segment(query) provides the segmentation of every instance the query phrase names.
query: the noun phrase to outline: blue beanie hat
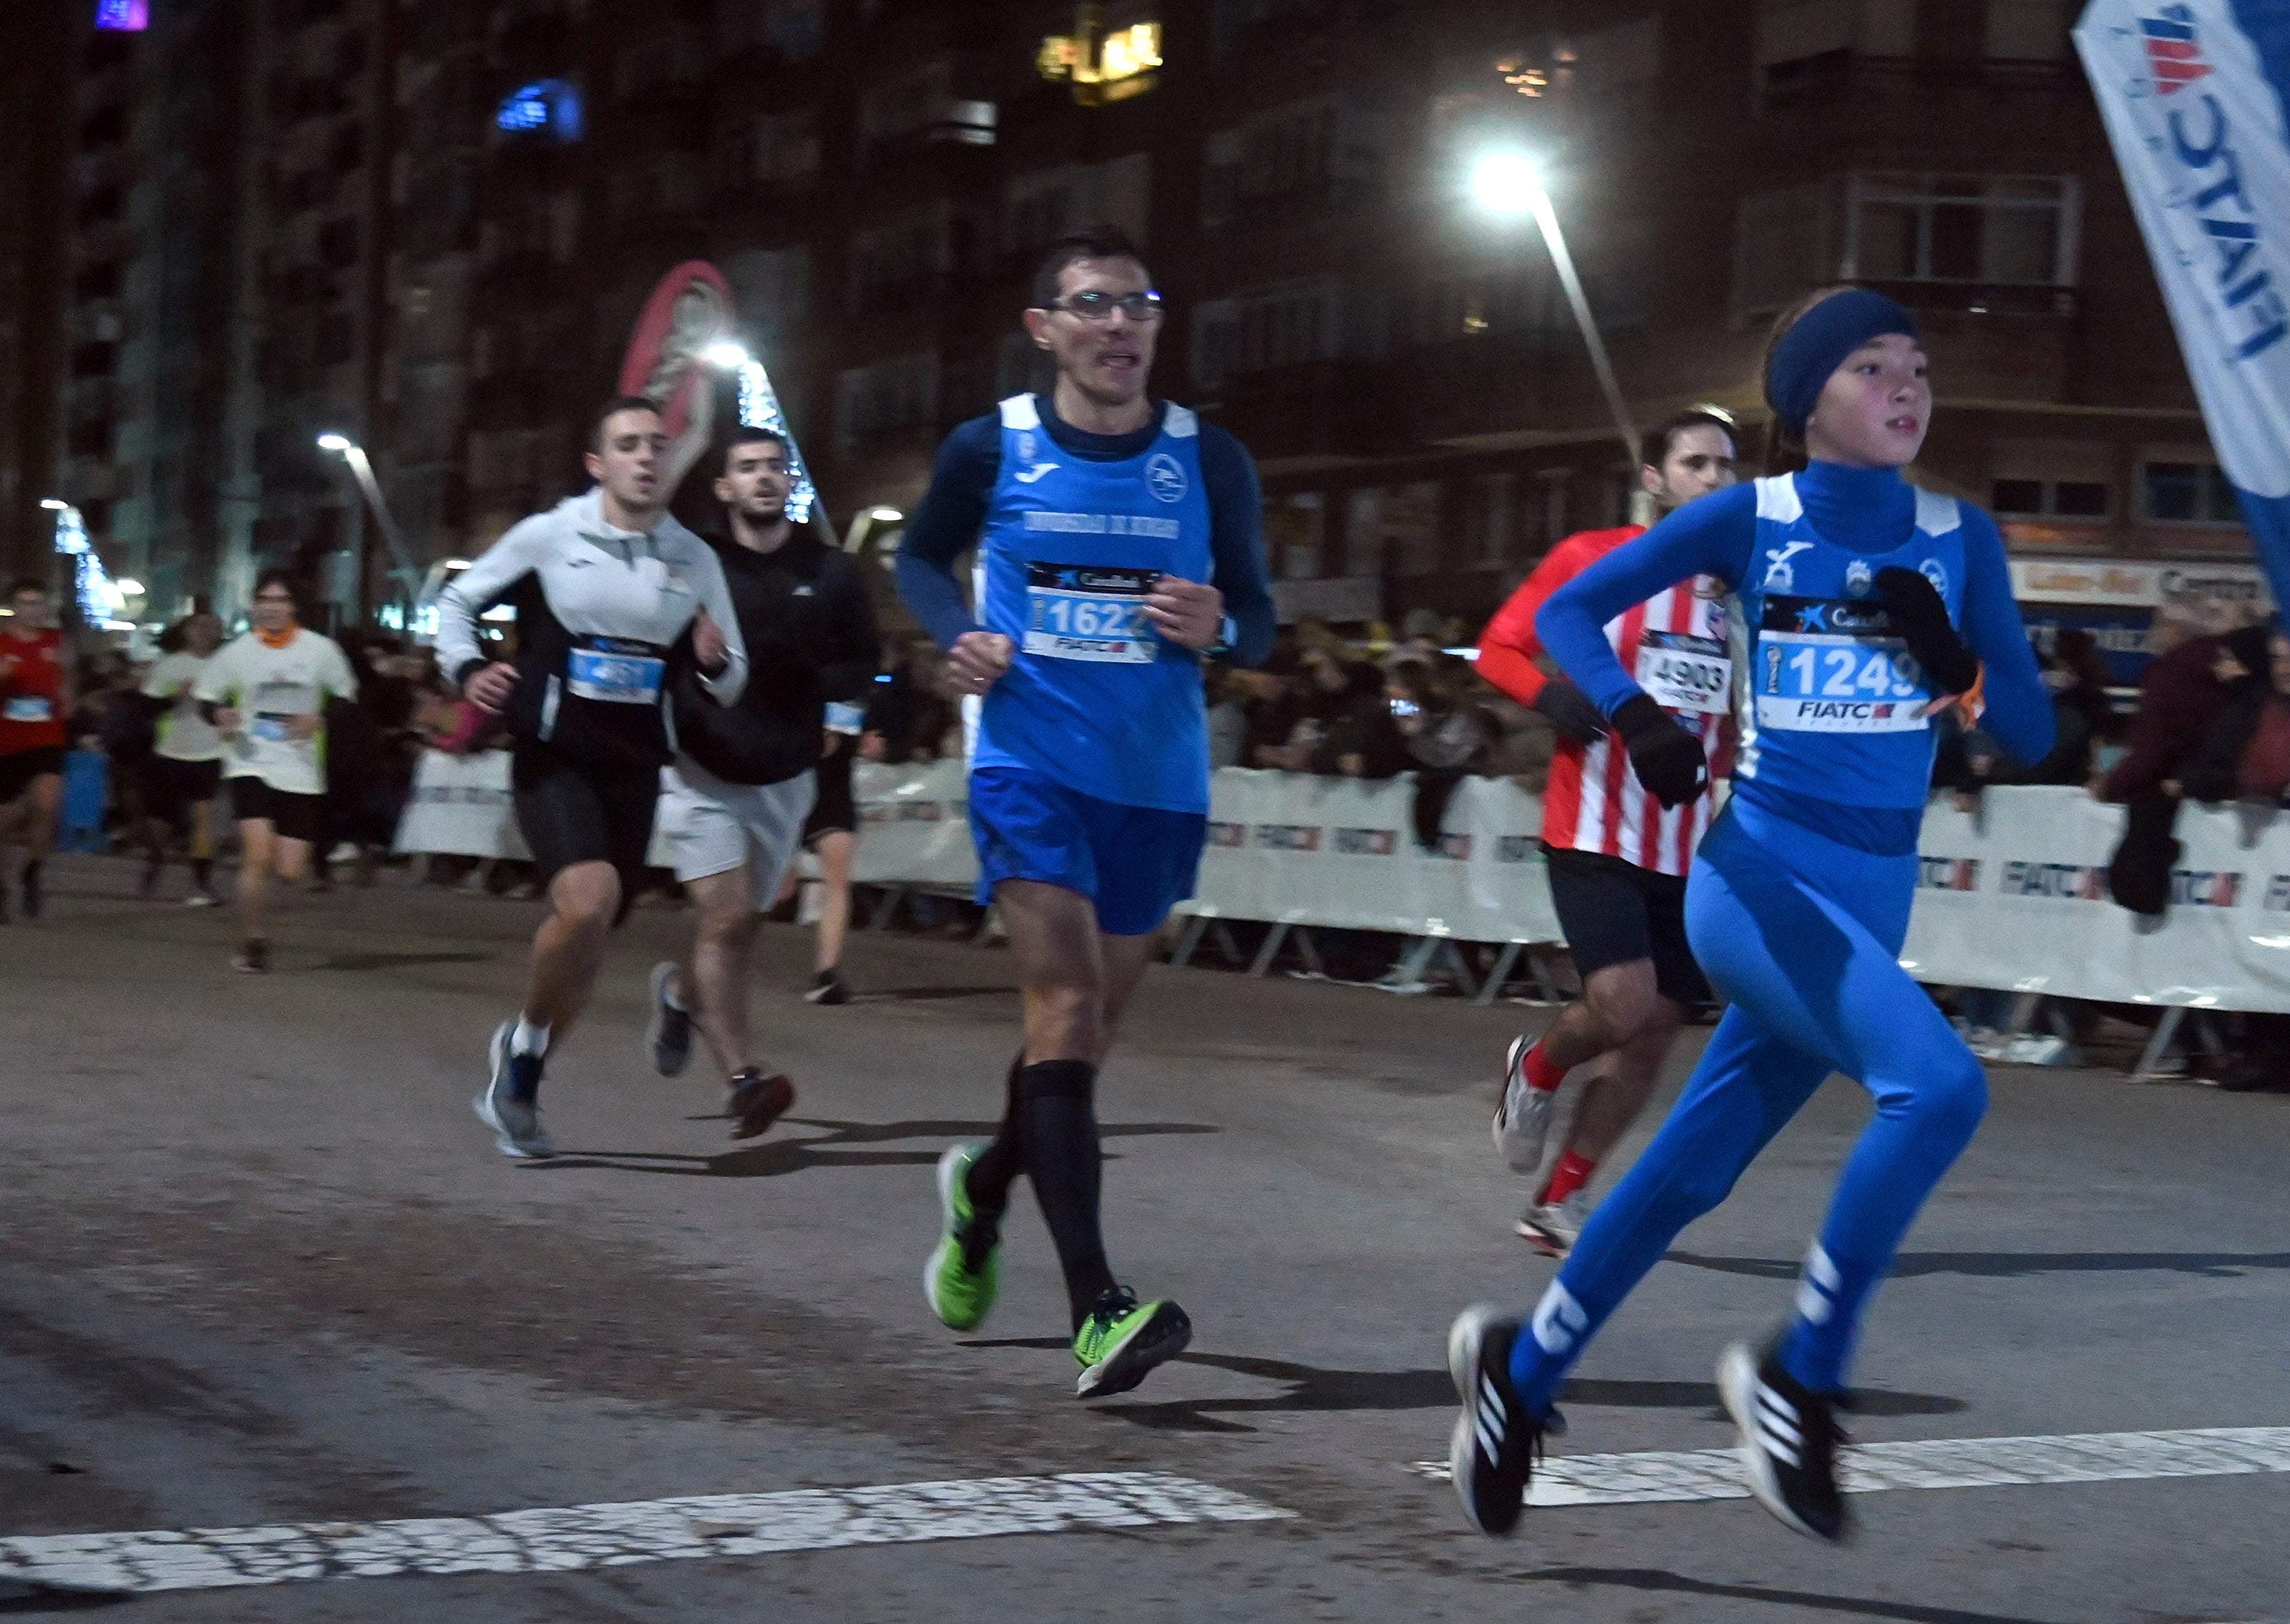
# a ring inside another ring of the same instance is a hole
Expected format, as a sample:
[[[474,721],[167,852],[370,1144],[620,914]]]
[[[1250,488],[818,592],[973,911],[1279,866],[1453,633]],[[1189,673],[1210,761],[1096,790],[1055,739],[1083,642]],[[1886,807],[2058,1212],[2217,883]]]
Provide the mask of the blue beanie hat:
[[[1766,397],[1778,422],[1792,441],[1803,441],[1806,425],[1828,379],[1857,349],[1875,338],[1898,333],[1921,342],[1910,312],[1891,298],[1866,288],[1844,289],[1814,305],[1781,338],[1769,358],[1765,382]]]

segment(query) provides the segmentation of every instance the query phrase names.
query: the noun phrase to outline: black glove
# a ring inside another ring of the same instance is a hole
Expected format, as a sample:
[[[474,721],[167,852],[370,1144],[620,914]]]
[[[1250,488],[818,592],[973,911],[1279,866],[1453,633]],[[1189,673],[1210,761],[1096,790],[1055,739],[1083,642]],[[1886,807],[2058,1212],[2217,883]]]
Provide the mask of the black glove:
[[[1924,674],[1943,692],[1953,696],[1970,690],[1980,678],[1981,662],[1951,625],[1945,603],[1931,581],[1918,571],[1892,565],[1877,572],[1874,583],[1878,597]]]
[[[1589,745],[1605,735],[1608,727],[1605,716],[1585,693],[1564,677],[1555,676],[1547,680],[1531,708],[1550,721],[1559,733],[1579,744]]]
[[[1695,800],[1706,781],[1707,759],[1701,741],[1672,718],[1653,699],[1642,693],[1628,700],[1613,716],[1613,728],[1624,740],[1631,764],[1641,784],[1668,809]]]

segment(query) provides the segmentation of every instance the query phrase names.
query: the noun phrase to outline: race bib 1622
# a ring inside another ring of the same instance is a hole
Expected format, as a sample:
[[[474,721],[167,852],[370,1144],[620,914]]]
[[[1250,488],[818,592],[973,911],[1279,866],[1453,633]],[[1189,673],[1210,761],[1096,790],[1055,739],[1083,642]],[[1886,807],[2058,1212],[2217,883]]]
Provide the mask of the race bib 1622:
[[[1026,653],[1057,659],[1100,662],[1148,664],[1158,659],[1158,642],[1144,617],[1145,598],[1159,572],[1137,569],[1029,563],[1023,649]]]

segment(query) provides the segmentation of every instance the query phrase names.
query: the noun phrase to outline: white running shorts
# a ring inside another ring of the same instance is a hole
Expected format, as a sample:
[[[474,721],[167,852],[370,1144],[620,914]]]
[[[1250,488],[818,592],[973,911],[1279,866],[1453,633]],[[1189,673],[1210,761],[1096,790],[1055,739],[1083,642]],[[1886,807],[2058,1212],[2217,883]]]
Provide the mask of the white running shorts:
[[[801,831],[816,796],[815,778],[812,772],[769,786],[738,785],[719,780],[684,756],[662,770],[657,822],[677,878],[685,884],[747,866],[757,912],[772,908],[788,868],[798,849]]]

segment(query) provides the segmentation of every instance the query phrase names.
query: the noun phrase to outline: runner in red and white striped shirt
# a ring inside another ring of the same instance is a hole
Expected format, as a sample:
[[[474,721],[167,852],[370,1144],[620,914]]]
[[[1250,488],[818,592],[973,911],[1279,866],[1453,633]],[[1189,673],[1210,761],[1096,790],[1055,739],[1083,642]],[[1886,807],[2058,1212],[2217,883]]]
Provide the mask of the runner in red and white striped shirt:
[[[1600,1062],[1581,1100],[1566,1148],[1517,1228],[1524,1237],[1554,1256],[1566,1253],[1587,1215],[1587,1181],[1647,1102],[1687,1009],[1709,995],[1685,940],[1685,875],[1715,812],[1713,791],[1670,810],[1641,785],[1597,707],[1562,676],[1543,671],[1533,618],[1549,595],[1643,529],[1628,526],[1573,535],[1554,548],[1485,628],[1477,665],[1483,678],[1550,718],[1559,735],[1545,796],[1543,842],[1554,905],[1585,990],[1536,1044],[1521,1036],[1510,1045],[1493,1132],[1499,1151],[1522,1174],[1540,1169],[1557,1085],[1574,1067]],[[1715,779],[1725,775],[1732,748],[1726,607],[1708,582],[1682,582],[1615,620],[1605,629],[1618,654],[1671,715],[1701,740]],[[1731,420],[1707,407],[1681,413],[1645,436],[1641,482],[1664,512],[1735,481]]]

